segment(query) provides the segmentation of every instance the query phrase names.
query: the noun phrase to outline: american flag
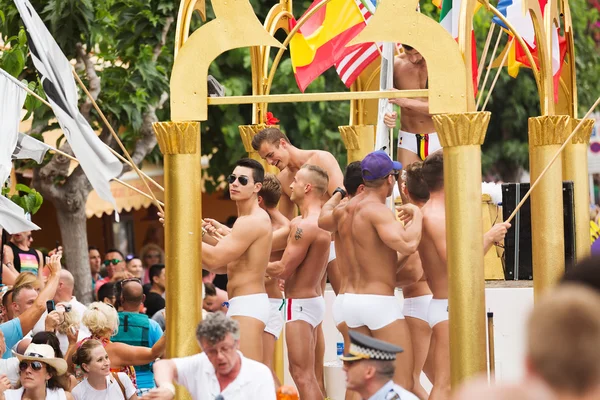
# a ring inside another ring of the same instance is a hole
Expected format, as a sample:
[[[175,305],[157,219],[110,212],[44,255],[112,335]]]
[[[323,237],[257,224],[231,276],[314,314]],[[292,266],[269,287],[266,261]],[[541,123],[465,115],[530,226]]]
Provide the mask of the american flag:
[[[342,60],[335,64],[336,70],[342,81],[347,87],[350,87],[363,70],[380,55],[382,44],[368,43],[364,43],[355,46],[355,49],[345,56]],[[373,8],[369,7],[369,8],[360,0],[354,0],[359,8],[362,14],[367,25],[372,15]]]

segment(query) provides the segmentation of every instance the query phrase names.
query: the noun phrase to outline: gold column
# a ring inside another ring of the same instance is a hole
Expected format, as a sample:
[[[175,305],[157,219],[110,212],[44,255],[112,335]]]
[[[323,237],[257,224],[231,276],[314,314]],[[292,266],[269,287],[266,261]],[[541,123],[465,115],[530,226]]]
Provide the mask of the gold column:
[[[239,128],[240,135],[242,139],[244,147],[247,153],[249,158],[259,161],[263,166],[265,168],[265,172],[275,174],[275,175],[279,173],[279,169],[274,166],[268,165],[266,161],[262,159],[258,153],[253,149],[252,144],[252,140],[255,135],[262,130],[266,128],[278,128],[279,130],[279,125],[253,124],[251,125],[241,125],[237,128]]]
[[[539,298],[543,291],[555,284],[564,274],[565,264],[562,179],[562,160],[558,158],[531,194],[531,222],[534,298]],[[530,117],[528,122],[529,130],[530,164],[531,182],[534,182],[559,149],[567,135],[567,129],[569,125],[570,116],[550,116]]]
[[[571,141],[565,148],[562,155],[562,174],[563,180],[574,182],[574,204],[575,226],[576,256],[576,261],[580,261],[591,255],[591,245],[589,237],[590,205],[589,194],[588,163],[588,148],[592,130],[594,125],[594,119],[588,119]],[[569,129],[572,132],[581,120],[571,118],[571,125]]]
[[[449,283],[449,307],[451,382],[454,387],[469,378],[487,370],[485,294],[482,216],[481,169],[481,149],[491,114],[487,112],[475,112],[470,113],[434,115],[433,120],[444,152],[444,173],[447,263]]]
[[[196,325],[202,320],[201,307],[201,270],[201,195],[200,122],[158,122],[153,125],[160,149],[164,156],[165,186],[165,241],[167,278],[166,287],[166,312],[167,358],[182,357],[198,353],[199,349],[195,336]],[[177,399],[189,399],[185,390],[177,390]]]
[[[348,126],[339,126],[338,128],[345,146],[348,154],[347,159],[348,164],[355,161],[360,161],[368,154],[374,150],[375,133],[375,129],[373,125],[352,125]]]

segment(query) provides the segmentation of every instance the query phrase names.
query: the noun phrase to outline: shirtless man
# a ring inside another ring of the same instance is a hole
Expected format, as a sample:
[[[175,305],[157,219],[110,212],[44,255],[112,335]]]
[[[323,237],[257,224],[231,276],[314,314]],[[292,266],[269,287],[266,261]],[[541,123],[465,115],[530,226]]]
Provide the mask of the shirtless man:
[[[273,234],[273,241],[271,255],[269,261],[273,262],[281,260],[290,230],[290,222],[277,208],[282,190],[281,185],[274,174],[265,174],[262,187],[258,194],[258,198],[259,206],[267,212],[271,219]],[[282,386],[274,370],[273,359],[276,340],[279,339],[284,323],[283,312],[284,301],[282,293],[279,287],[279,279],[265,276],[265,286],[270,304],[270,316],[263,333],[263,363],[271,369],[277,387]]]
[[[290,371],[302,399],[324,399],[315,372],[315,328],[322,322],[325,312],[325,303],[321,289],[321,283],[327,264],[331,239],[330,233],[318,228],[318,219],[321,209],[323,195],[327,192],[328,182],[327,173],[322,168],[312,165],[303,165],[296,174],[291,185],[291,199],[298,205],[301,215],[293,219],[287,245],[280,261],[270,262],[267,271],[271,276],[285,279],[285,289],[287,313],[286,320],[286,338],[290,367]]]
[[[430,303],[428,314],[428,321],[432,331],[432,337],[430,351],[433,355],[435,381],[429,398],[433,400],[448,399],[450,395],[450,359],[448,317],[448,278],[446,244],[445,205],[443,174],[443,151],[437,151],[426,158],[421,168],[421,173],[424,181],[428,187],[430,195],[429,201],[422,207],[423,217],[423,235],[419,248],[422,263],[433,297]],[[510,225],[509,223],[501,223],[493,226],[489,231],[484,234],[484,255],[491,248],[493,244],[502,241]]]
[[[245,356],[259,362],[263,360],[262,334],[269,317],[270,304],[265,290],[264,279],[271,249],[272,237],[272,227],[270,217],[258,204],[258,196],[264,177],[264,170],[261,164],[255,160],[243,159],[237,162],[233,173],[227,177],[231,199],[235,201],[238,209],[238,217],[230,234],[217,241],[209,235],[203,235],[202,252],[202,260],[204,268],[217,273],[228,273],[229,309],[227,315],[239,323],[242,334],[240,340],[240,349]]]
[[[334,209],[334,217],[337,223],[337,230],[345,252],[348,277],[343,304],[343,317],[349,329],[401,346],[406,351],[397,358],[394,382],[410,390],[413,386],[413,360],[412,349],[408,327],[401,312],[401,304],[394,295],[398,263],[415,252],[421,238],[421,226],[422,216],[418,207],[408,204],[401,207],[401,214],[406,222],[406,226],[397,220],[393,212],[385,204],[386,198],[391,195],[399,173],[402,167],[400,163],[392,161],[384,151],[376,151],[367,155],[361,163],[362,174],[365,187],[364,193],[351,199],[345,207]]]
[[[440,143],[433,124],[432,117],[429,113],[428,98],[399,98],[389,100],[390,103],[398,105],[401,110],[401,125],[398,140],[397,158],[405,167],[416,161],[423,160],[430,154],[441,148]],[[428,74],[426,61],[418,51],[407,45],[403,45],[404,52],[394,59],[394,88],[402,90],[428,89]],[[397,112],[385,114],[384,121],[387,126],[391,128],[396,126]]]

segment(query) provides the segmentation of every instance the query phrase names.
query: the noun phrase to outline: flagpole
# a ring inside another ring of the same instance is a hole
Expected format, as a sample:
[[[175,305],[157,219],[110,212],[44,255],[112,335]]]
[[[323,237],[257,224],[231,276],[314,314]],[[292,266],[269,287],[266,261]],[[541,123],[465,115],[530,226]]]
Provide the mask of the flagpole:
[[[50,108],[53,109],[50,103],[21,82],[0,68],[0,74],[5,76],[28,93]],[[133,168],[130,162],[109,146],[103,142],[104,145],[117,157],[122,161],[128,165]],[[159,184],[145,173],[140,170],[141,174],[148,179],[159,189],[164,192],[164,187]]]
[[[481,55],[480,63],[478,67],[478,71],[477,84],[479,85],[481,78],[481,76],[483,71],[483,67],[487,58],[487,54],[489,50],[489,46],[494,33],[496,24],[492,22],[488,31],[488,33],[484,47],[482,57]]]
[[[486,99],[482,107],[481,111],[484,111],[493,91],[501,72],[502,72],[504,64],[505,64],[509,54],[510,50],[508,46],[500,65],[497,70],[496,73],[495,77],[487,94]],[[507,46],[511,45],[510,41],[507,45]]]
[[[502,35],[502,29],[500,29],[494,48],[492,54],[492,56],[489,62],[483,82],[482,86],[480,87],[479,92],[478,100],[476,105],[476,109],[478,108],[481,101],[484,89],[488,79],[491,68],[491,66],[495,57]]]
[[[529,197],[534,189],[538,184],[556,160],[561,154],[565,147],[570,143],[572,139],[585,123],[593,111],[600,103],[600,96],[580,121],[573,131],[567,138],[548,164],[540,174],[533,184],[506,221],[506,222],[510,222],[515,216],[518,211]]]

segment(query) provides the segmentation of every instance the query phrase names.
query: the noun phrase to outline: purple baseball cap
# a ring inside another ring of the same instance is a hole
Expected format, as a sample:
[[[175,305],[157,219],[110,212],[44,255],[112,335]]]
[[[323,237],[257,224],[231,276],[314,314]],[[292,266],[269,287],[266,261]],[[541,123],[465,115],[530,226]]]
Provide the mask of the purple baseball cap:
[[[369,153],[361,162],[361,167],[363,179],[367,181],[371,181],[386,177],[393,171],[399,171],[403,168],[401,162],[392,161],[389,156],[385,151],[379,150]]]

